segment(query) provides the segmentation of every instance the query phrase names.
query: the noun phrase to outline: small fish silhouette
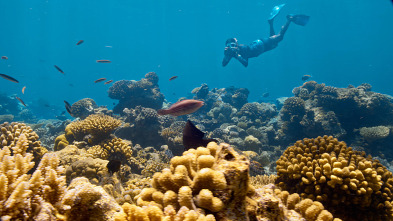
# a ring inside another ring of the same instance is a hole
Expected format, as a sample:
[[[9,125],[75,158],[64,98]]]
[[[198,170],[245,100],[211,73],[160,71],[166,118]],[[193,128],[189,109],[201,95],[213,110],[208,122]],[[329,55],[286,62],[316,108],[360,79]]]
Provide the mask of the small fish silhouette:
[[[64,100],[66,111],[72,116],[73,116],[72,113],[72,109],[70,103],[68,103],[68,102]]]
[[[22,105],[26,107],[26,105],[22,99],[16,96],[15,97]]]
[[[109,60],[96,60],[97,63],[111,63],[111,61]]]
[[[22,93],[24,94],[26,87],[25,85],[22,89]]]
[[[112,174],[119,171],[121,166],[121,161],[117,160],[110,160],[107,165],[107,167],[108,171]]]
[[[83,43],[84,41],[85,40],[80,40],[75,44],[78,45],[79,45]]]
[[[64,74],[64,71],[56,65],[53,66],[61,73]]]
[[[94,83],[96,83],[101,82],[106,80],[106,78],[100,78],[94,81]]]
[[[1,77],[7,80],[11,81],[15,83],[19,83],[19,81],[12,77],[4,74],[0,74],[0,78]]]
[[[1,59],[8,60],[8,57],[6,56],[2,56]]]
[[[305,81],[309,79],[310,77],[311,79],[311,75],[303,75],[302,78],[303,81]]]
[[[183,146],[185,147],[185,151],[192,148],[196,149],[198,147],[202,147],[200,146],[206,147],[209,142],[218,142],[217,140],[213,139],[203,139],[203,138],[205,134],[197,128],[196,127],[190,120],[187,120],[187,122],[183,130]]]
[[[179,77],[177,76],[171,76],[173,77],[169,78],[169,82],[170,81],[174,80]]]

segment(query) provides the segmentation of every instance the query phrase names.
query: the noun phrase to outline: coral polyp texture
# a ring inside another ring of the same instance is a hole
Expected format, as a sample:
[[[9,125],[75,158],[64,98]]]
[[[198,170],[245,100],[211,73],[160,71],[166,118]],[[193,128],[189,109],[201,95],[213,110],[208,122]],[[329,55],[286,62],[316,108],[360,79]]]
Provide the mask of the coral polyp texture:
[[[106,160],[118,160],[122,162],[122,163],[126,163],[128,159],[130,159],[132,156],[131,144],[122,140],[123,139],[117,138],[113,138],[102,142],[100,145],[96,145],[88,149],[88,153],[92,154],[95,157],[100,158]]]
[[[305,139],[298,141],[292,146],[287,148],[284,153],[277,162],[277,181],[282,189],[287,190],[291,193],[299,193],[301,197],[319,201],[330,211],[337,217],[347,220],[393,220],[392,194],[393,188],[393,175],[377,160],[373,160],[370,156],[366,157],[364,152],[353,151],[351,147],[347,147],[345,142],[340,142],[331,136],[325,136],[312,139]]]
[[[122,122],[119,120],[107,115],[99,114],[91,114],[86,119],[82,120],[75,121],[69,124],[65,129],[65,136],[66,140],[65,141],[63,135],[60,135],[57,140],[55,147],[56,150],[61,149],[59,146],[60,145],[64,146],[67,142],[71,143],[74,141],[83,141],[86,137],[89,144],[96,144],[108,138],[114,129],[120,126]]]
[[[18,123],[16,122],[8,123],[7,122],[0,125],[0,149],[6,146],[10,147],[15,145],[18,141],[21,134],[24,134],[26,138],[28,143],[28,147],[26,151],[33,154],[34,160],[37,166],[41,158],[47,151],[47,149],[41,146],[41,142],[39,140],[39,136],[33,131],[31,127],[23,123]]]
[[[158,84],[158,78],[157,74],[153,72],[150,72],[145,75],[145,77],[139,81],[122,80],[116,82],[109,88],[108,93],[110,98],[115,99],[120,101],[114,108],[114,113],[121,114],[125,108],[134,108],[139,105],[144,107],[156,109],[160,109],[164,101],[164,95],[160,91]]]
[[[89,98],[85,98],[83,99],[78,101],[73,104],[72,103],[71,109],[73,118],[74,117],[79,117],[80,119],[84,119],[91,114],[95,113],[94,112],[94,109],[98,107],[96,103],[93,99]]]

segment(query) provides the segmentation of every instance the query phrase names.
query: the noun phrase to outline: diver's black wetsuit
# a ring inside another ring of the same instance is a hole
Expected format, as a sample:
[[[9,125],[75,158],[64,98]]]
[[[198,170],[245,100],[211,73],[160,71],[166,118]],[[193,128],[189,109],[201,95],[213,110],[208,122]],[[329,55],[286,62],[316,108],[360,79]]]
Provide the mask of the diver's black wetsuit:
[[[268,20],[270,27],[270,37],[261,39],[254,40],[250,45],[239,45],[236,47],[225,47],[224,56],[222,63],[223,67],[227,65],[231,59],[233,57],[243,64],[246,68],[248,65],[248,58],[256,57],[265,52],[273,49],[277,47],[279,42],[283,40],[284,35],[288,28],[291,22],[291,18],[287,16],[287,21],[285,25],[281,29],[280,33],[276,35],[275,34],[273,26],[273,20]],[[237,40],[235,39],[235,40],[237,44]]]

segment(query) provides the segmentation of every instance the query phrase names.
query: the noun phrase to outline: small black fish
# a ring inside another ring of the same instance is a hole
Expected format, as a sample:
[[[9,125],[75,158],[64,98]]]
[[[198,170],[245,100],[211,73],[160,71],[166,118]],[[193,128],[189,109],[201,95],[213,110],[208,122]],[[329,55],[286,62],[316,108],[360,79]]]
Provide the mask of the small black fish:
[[[311,75],[303,75],[302,78],[303,81],[305,81],[309,79],[310,77],[311,79]]]
[[[64,100],[66,110],[72,117],[73,115],[72,114],[72,110],[71,106],[68,102]]]
[[[192,123],[190,120],[187,120],[187,122],[183,130],[183,145],[185,148],[185,150],[192,149],[190,148],[195,148],[203,146],[206,147],[209,142],[218,142],[217,140],[213,139],[203,139],[205,133],[204,133],[197,128]]]
[[[26,105],[22,99],[16,96],[14,97],[18,100],[19,100],[22,105],[26,107]]]
[[[100,78],[94,81],[94,83],[96,83],[101,82],[106,80],[106,78]]]
[[[108,171],[112,174],[119,171],[121,166],[121,161],[117,160],[110,160],[107,165],[107,167]]]
[[[14,78],[4,74],[0,74],[0,78],[1,77],[7,80],[11,81],[15,83],[19,83],[19,81]]]
[[[263,92],[262,97],[265,98],[269,97],[270,94],[267,92],[265,93],[264,94]]]
[[[179,77],[177,76],[171,76],[173,77],[169,78],[169,81],[171,81]]]
[[[64,74],[64,71],[61,69],[56,65],[53,66],[61,73]]]
[[[78,45],[79,45],[83,43],[84,41],[85,40],[80,40],[75,44]]]

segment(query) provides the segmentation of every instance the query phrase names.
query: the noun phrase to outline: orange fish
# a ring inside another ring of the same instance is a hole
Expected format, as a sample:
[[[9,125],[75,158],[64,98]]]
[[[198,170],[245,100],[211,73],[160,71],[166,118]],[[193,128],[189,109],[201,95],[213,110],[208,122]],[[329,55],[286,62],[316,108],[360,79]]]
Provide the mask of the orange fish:
[[[1,59],[8,60],[8,57],[6,56],[2,56]]]
[[[75,44],[78,45],[79,45],[83,43],[84,41],[85,40],[80,40]]]
[[[204,102],[202,101],[190,99],[185,99],[187,100],[182,100],[177,102],[174,104],[168,109],[161,109],[157,111],[158,115],[166,115],[179,116],[193,113],[203,106],[204,104]]]
[[[97,63],[111,63],[111,61],[109,60],[96,60]]]
[[[22,93],[24,94],[24,92],[26,88],[26,87],[25,85],[22,89]]]
[[[171,81],[179,77],[177,76],[171,76],[173,77],[169,78],[169,81]]]
[[[106,78],[100,78],[94,81],[94,83],[96,83],[101,82],[106,80]]]
[[[26,108],[26,105],[22,99],[16,96],[14,97],[21,102],[21,104],[25,106]]]
[[[109,84],[113,82],[113,80],[110,80],[104,83],[105,84]]]
[[[64,71],[61,69],[56,65],[53,66],[61,73],[64,74]]]

